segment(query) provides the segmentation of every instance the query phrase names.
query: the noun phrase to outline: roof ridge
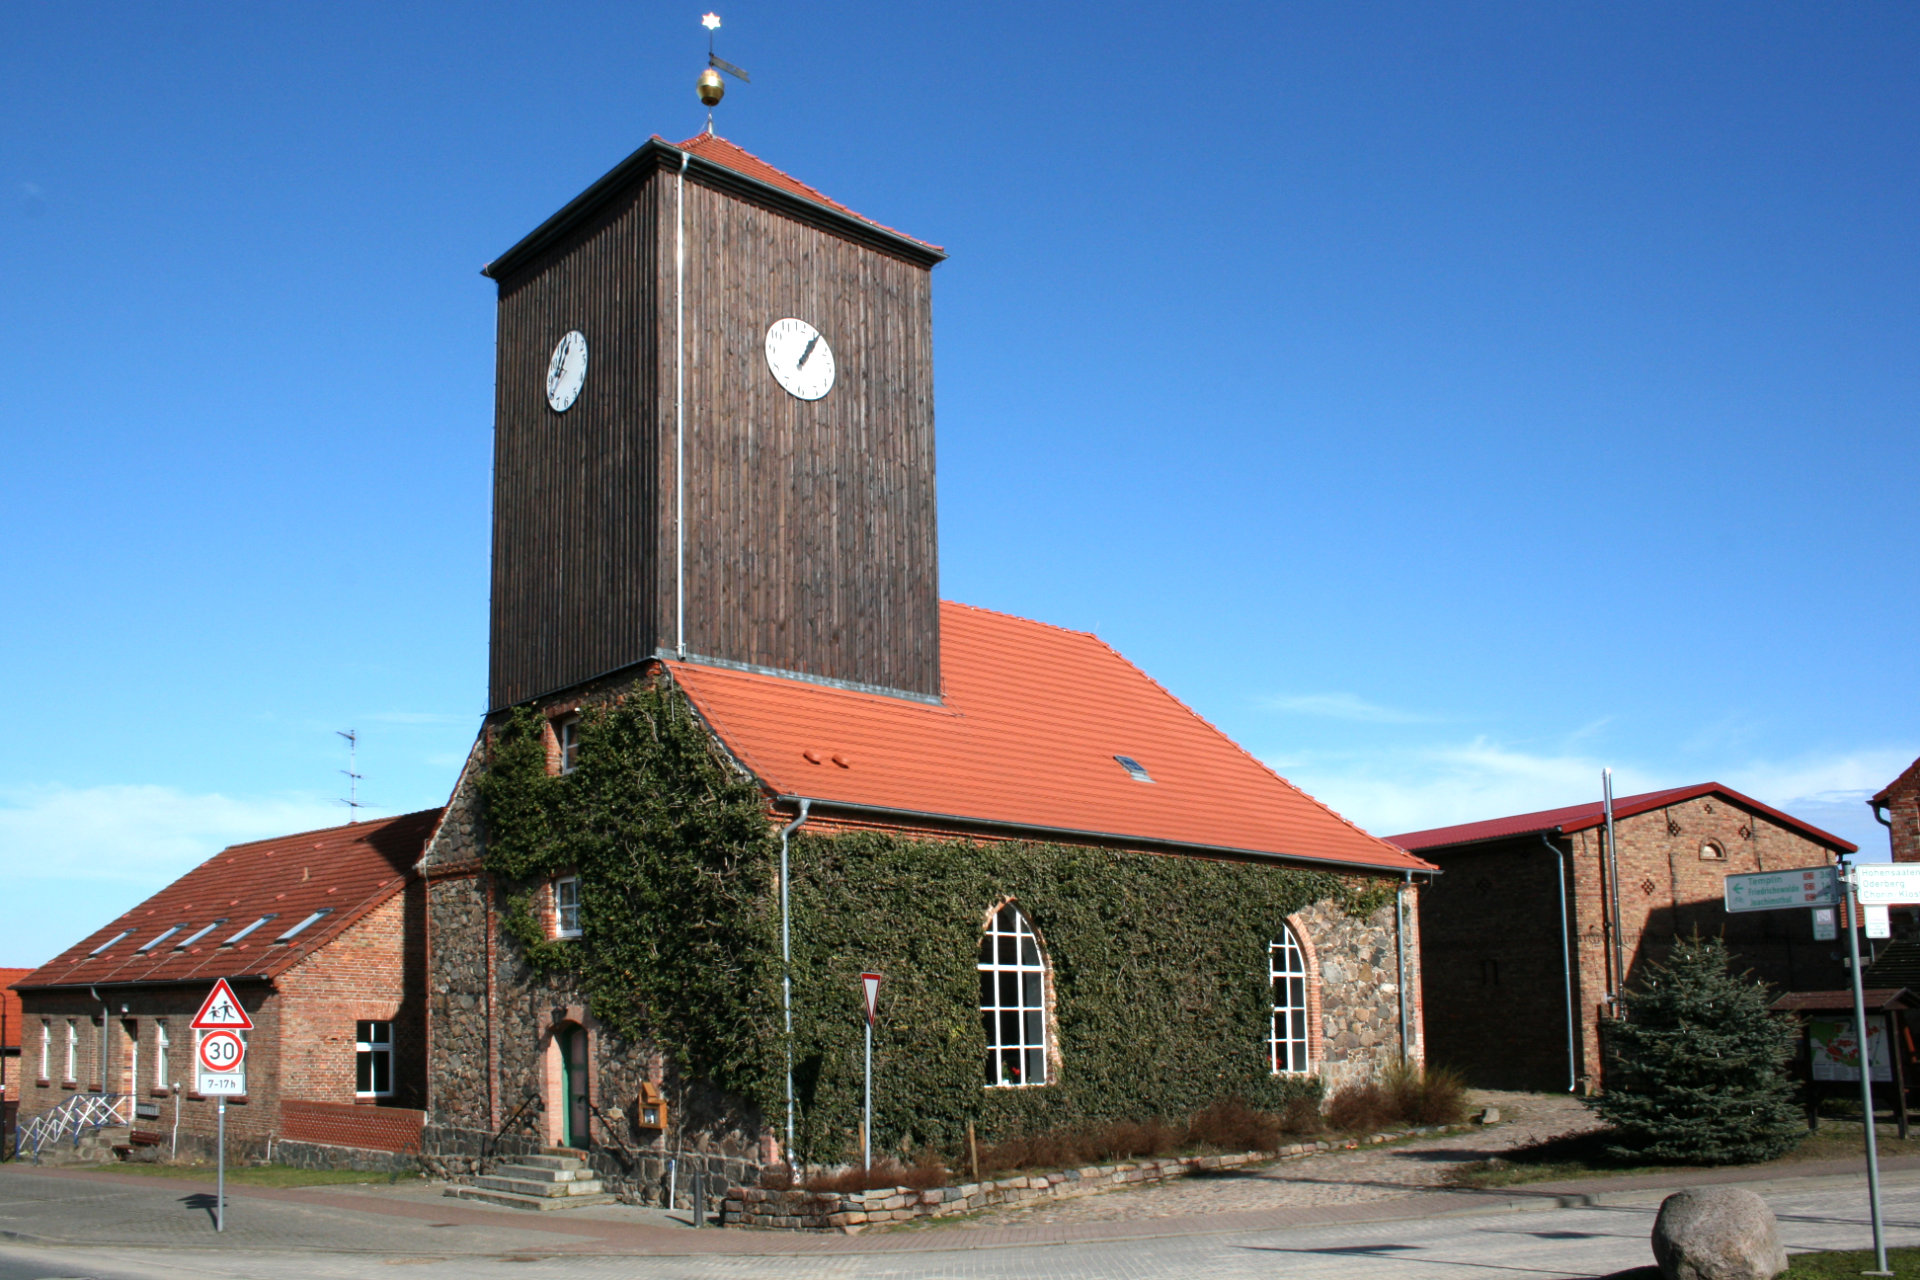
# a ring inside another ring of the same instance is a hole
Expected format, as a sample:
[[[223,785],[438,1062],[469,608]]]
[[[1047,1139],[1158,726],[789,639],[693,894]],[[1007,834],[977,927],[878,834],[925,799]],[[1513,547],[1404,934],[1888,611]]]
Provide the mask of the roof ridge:
[[[365,821],[353,821],[335,826],[287,833],[280,835],[239,842],[220,848],[219,853],[245,849],[257,845],[326,834],[354,828],[369,830],[432,812],[444,812],[446,806],[442,805]]]
[[[953,600],[943,599],[939,603],[987,615],[1008,619],[1065,633],[1070,635],[1088,637],[1105,644],[1095,631],[1078,629],[997,609]]]

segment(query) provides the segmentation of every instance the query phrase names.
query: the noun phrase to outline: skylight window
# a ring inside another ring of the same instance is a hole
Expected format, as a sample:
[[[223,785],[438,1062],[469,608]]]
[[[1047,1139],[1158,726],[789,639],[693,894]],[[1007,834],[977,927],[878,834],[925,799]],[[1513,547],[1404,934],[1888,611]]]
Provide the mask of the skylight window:
[[[270,913],[261,917],[224,941],[221,946],[229,946],[239,942],[263,925],[277,918],[277,913]]]
[[[151,951],[157,946],[182,930],[186,925],[182,923],[170,927],[137,949],[135,954],[145,954]]]
[[[174,944],[174,950],[184,950],[227,921],[225,917],[215,920],[184,939]]]
[[[1154,780],[1145,768],[1133,758],[1123,755],[1116,755],[1112,757],[1125,769],[1134,780],[1151,784]]]
[[[323,917],[331,912],[331,908],[316,910],[307,917],[274,939],[275,943],[282,943],[290,941]]]
[[[100,955],[130,935],[132,930],[123,930],[87,954],[91,957]]]

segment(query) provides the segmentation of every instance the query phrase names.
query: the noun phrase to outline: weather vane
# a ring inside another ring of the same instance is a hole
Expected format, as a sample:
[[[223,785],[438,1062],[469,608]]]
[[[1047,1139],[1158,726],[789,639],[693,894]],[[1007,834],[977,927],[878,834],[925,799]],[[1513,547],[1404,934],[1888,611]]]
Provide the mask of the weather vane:
[[[709,57],[707,69],[702,72],[697,83],[698,95],[702,103],[708,107],[707,133],[713,133],[712,108],[724,98],[724,82],[719,72],[723,71],[745,83],[750,83],[750,77],[745,70],[717,56],[714,50],[713,32],[722,25],[718,13],[708,12],[702,17],[702,24],[709,32]]]

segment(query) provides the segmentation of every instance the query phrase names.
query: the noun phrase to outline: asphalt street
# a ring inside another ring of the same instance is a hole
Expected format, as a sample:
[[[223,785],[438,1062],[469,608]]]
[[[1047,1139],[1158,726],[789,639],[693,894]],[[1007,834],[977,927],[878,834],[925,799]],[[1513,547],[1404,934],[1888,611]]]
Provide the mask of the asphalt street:
[[[582,1252],[554,1236],[551,1251],[526,1246],[487,1254],[378,1251],[379,1225],[326,1251],[244,1243],[48,1246],[0,1237],[0,1280],[229,1280],[323,1280],[403,1276],[411,1280],[460,1280],[627,1277],[667,1280],[876,1277],[910,1280],[1074,1280],[1178,1277],[1286,1280],[1365,1276],[1371,1280],[1596,1277],[1651,1264],[1648,1236],[1663,1191],[1642,1191],[1579,1207],[1409,1217],[1396,1220],[1227,1232],[1209,1230],[1205,1215],[1166,1225],[1166,1233],[1144,1238],[980,1245],[936,1231],[917,1233],[900,1248],[877,1253],[871,1236],[841,1252],[817,1238],[806,1253],[654,1253]],[[1861,1179],[1828,1177],[1754,1185],[1774,1206],[1789,1250],[1868,1247],[1866,1204]],[[1920,1244],[1920,1174],[1894,1174],[1888,1181],[1886,1202],[1890,1244]],[[0,1228],[7,1222],[7,1203],[0,1199]],[[71,1211],[90,1211],[83,1196]],[[545,1235],[529,1229],[522,1240]]]

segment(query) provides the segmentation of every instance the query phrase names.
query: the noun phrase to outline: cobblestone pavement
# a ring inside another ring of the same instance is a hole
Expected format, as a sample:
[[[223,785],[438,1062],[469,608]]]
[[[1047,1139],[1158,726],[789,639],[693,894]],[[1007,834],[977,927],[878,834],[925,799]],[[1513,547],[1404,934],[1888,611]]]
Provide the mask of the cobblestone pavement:
[[[474,1280],[613,1280],[838,1280],[847,1276],[900,1280],[1128,1280],[1178,1276],[1182,1280],[1342,1280],[1362,1274],[1370,1280],[1549,1280],[1604,1276],[1651,1263],[1648,1235],[1663,1191],[1642,1191],[1583,1207],[1266,1230],[1163,1235],[1145,1239],[985,1245],[967,1237],[942,1235],[946,1247],[911,1251],[762,1255],[696,1254],[644,1257],[607,1253],[580,1255],[532,1247],[492,1257],[450,1257],[445,1253],[316,1253],[227,1242],[219,1248],[35,1247],[0,1240],[0,1280],[88,1277],[94,1280]],[[1853,1176],[1756,1185],[1780,1216],[1782,1235],[1790,1250],[1863,1247],[1868,1240],[1862,1179]],[[1886,1202],[1890,1244],[1920,1244],[1920,1174],[1899,1173],[1888,1179]],[[840,1249],[871,1245],[874,1237],[839,1240]]]
[[[1503,1120],[1496,1125],[1387,1146],[1321,1153],[1277,1162],[1263,1167],[1183,1178],[1160,1184],[992,1210],[951,1224],[914,1225],[913,1230],[931,1230],[1189,1217],[1193,1215],[1356,1203],[1394,1198],[1445,1186],[1451,1169],[1550,1138],[1595,1128],[1591,1114],[1572,1096],[1477,1091],[1473,1107],[1498,1106]]]

